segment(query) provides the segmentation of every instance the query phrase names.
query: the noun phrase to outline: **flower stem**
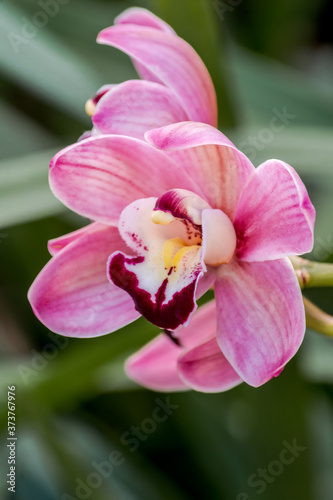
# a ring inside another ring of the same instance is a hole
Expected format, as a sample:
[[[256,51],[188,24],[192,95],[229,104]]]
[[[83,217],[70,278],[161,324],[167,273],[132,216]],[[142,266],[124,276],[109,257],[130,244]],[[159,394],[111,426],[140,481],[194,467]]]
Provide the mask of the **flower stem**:
[[[301,289],[315,287],[328,287],[333,286],[333,264],[329,263],[312,262],[306,259],[296,256],[291,256],[290,259],[295,271],[299,281]]]
[[[306,326],[318,332],[333,338],[333,317],[329,315],[324,312],[311,302],[307,298],[303,297],[304,304],[306,316]]]

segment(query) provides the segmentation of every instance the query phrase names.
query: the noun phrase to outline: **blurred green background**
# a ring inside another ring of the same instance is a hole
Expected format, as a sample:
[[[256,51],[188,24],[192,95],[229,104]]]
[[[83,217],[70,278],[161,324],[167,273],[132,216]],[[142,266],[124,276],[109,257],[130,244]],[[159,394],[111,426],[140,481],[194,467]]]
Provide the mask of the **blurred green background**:
[[[298,354],[280,376],[257,390],[243,385],[229,392],[215,395],[192,393],[161,395],[136,387],[122,372],[123,359],[158,332],[143,320],[109,336],[88,340],[66,339],[52,334],[35,319],[26,298],[27,289],[48,258],[46,241],[82,226],[87,222],[65,209],[52,195],[47,183],[48,163],[55,151],[73,142],[91,125],[83,106],[101,85],[136,77],[128,57],[113,49],[94,43],[98,32],[113,23],[114,16],[133,4],[147,7],[167,21],[199,52],[212,74],[218,95],[220,127],[257,165],[266,159],[277,157],[294,165],[306,183],[317,212],[315,247],[310,258],[333,261],[333,36],[331,26],[333,10],[331,0],[283,0],[274,3],[263,0],[140,0],[136,1],[84,0],[58,1],[59,10],[29,37],[21,39],[23,26],[42,8],[37,0],[1,0],[0,5],[0,158],[0,266],[1,430],[1,497],[23,500],[95,499],[130,500],[208,499],[213,500],[286,499],[333,500],[333,341],[309,330]],[[16,385],[18,452],[19,459],[16,494],[7,492],[7,385]],[[333,315],[333,291],[325,289],[306,292],[307,297]],[[293,463],[281,464],[281,451],[296,444],[303,449],[294,451]],[[172,405],[162,423],[151,420],[156,406]],[[114,457],[114,467],[104,465],[104,476],[96,476],[96,464],[110,460]]]

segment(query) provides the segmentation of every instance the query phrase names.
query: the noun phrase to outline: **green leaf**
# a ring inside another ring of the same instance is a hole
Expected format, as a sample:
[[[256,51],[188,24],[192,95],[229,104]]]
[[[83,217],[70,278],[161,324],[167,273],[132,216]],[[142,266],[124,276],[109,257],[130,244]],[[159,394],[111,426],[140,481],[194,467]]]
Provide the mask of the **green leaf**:
[[[313,394],[312,403],[308,413],[309,431],[312,447],[312,463],[314,483],[314,490],[318,499],[323,500],[331,500],[333,488],[333,477],[332,473],[333,463],[333,429],[332,425],[333,417],[333,409],[332,398],[330,399],[318,391]]]
[[[332,361],[333,357],[333,344],[332,339],[327,338],[315,332],[308,330],[304,341],[300,350],[299,362],[300,368],[304,377],[312,382],[321,383],[333,383],[333,365]]]
[[[326,183],[327,176],[333,175],[333,143],[332,139],[333,133],[333,128],[306,126],[299,126],[292,118],[286,120],[290,123],[274,122],[274,125],[279,125],[279,130],[275,130],[270,121],[265,122],[262,118],[261,123],[256,123],[232,132],[231,137],[236,146],[243,151],[256,166],[271,158],[277,158],[287,162],[293,166],[300,174],[315,178],[319,182],[322,180]],[[270,118],[278,118],[279,114],[272,113]]]
[[[3,387],[15,383],[21,387],[22,396],[29,400],[30,397],[41,402],[50,409],[62,408],[67,405],[76,405],[80,398],[103,392],[105,389],[115,391],[132,389],[136,387],[132,382],[127,381],[123,369],[122,360],[128,355],[139,348],[156,334],[157,328],[141,318],[134,323],[112,334],[97,338],[87,339],[66,339],[59,337],[63,347],[59,347],[57,356],[51,361],[42,353],[33,352],[30,358],[16,359],[6,366],[1,383]],[[103,382],[101,377],[110,375],[115,374],[114,380]],[[114,360],[116,364],[114,368],[110,368]]]
[[[256,122],[265,123],[274,117],[274,109],[282,111],[285,106],[287,111],[296,116],[292,121],[294,126],[298,125],[323,126],[332,126],[333,114],[333,87],[322,83],[282,64],[234,46],[231,52],[229,62],[232,66],[235,78],[235,85],[239,93],[240,103],[243,109],[244,119],[249,123]]]
[[[1,117],[0,126],[0,149],[2,158],[31,153],[37,150],[50,147],[55,145],[57,141],[55,137],[38,124],[30,117],[3,101],[0,101],[0,113]]]
[[[0,161],[0,228],[7,227],[16,224],[64,212],[66,209],[54,196],[51,191],[48,184],[48,165],[51,158],[58,150],[53,149],[22,157]]]
[[[30,26],[31,37],[26,36],[25,32],[29,30],[24,11],[7,4],[2,8],[0,20],[0,64],[1,70],[9,80],[13,80],[19,85],[23,85],[33,93],[78,118],[82,120],[84,116],[84,104],[89,97],[94,94],[100,83],[95,74],[90,70],[88,61],[82,56],[71,50],[70,46],[66,45],[47,29]]]

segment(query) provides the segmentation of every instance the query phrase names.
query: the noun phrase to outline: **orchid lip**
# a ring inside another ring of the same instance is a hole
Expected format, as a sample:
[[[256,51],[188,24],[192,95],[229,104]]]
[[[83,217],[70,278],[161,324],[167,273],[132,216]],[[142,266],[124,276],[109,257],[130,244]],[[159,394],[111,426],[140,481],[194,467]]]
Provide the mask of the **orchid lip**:
[[[133,257],[120,253],[115,253],[110,257],[108,267],[110,280],[131,295],[137,310],[151,322],[164,329],[173,330],[182,325],[186,325],[196,308],[196,291],[199,280],[207,273],[213,273],[212,268],[228,262],[232,259],[236,246],[236,236],[231,219],[219,209],[212,209],[205,200],[191,191],[175,189],[166,192],[159,198],[144,198],[130,204],[122,212],[119,223],[119,231],[125,242],[138,256]]]
[[[164,194],[157,202],[151,216],[152,221],[156,224],[167,225],[178,219],[182,221],[187,228],[189,235],[189,240],[195,239],[187,243],[179,241],[179,238],[172,239],[165,243],[164,253],[175,252],[177,247],[177,255],[181,255],[186,252],[185,247],[191,248],[194,244],[200,246],[203,244],[204,262],[209,265],[215,267],[228,263],[232,258],[236,250],[237,238],[235,230],[231,221],[227,215],[220,210],[214,210],[201,198],[193,193],[183,190],[173,190]]]

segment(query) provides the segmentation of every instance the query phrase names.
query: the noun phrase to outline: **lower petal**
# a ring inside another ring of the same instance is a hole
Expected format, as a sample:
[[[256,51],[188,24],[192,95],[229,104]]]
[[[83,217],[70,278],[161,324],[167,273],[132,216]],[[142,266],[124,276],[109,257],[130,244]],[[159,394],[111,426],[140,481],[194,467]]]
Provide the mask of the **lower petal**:
[[[284,366],[296,353],[303,339],[305,331],[305,315],[301,291],[295,273],[288,258],[270,261],[249,263],[235,261],[231,264],[219,267],[219,275],[215,287],[218,322],[217,337],[220,348],[227,359],[242,379],[250,385],[257,387],[279,374]]]
[[[36,315],[43,324],[54,332],[71,337],[92,337],[106,334],[116,330],[132,322],[140,316],[134,308],[132,301],[126,293],[109,282],[106,275],[106,265],[109,254],[116,249],[124,249],[125,246],[121,239],[117,228],[100,225],[95,225],[95,230],[74,240],[66,246],[45,266],[32,285],[29,291],[28,298]]]
[[[178,372],[182,380],[190,387],[195,390],[203,392],[220,392],[228,390],[234,387],[242,382],[242,380],[230,364],[222,353],[218,345],[215,334],[212,338],[182,354],[178,361]]]
[[[178,372],[178,359],[184,350],[193,347],[211,336],[216,331],[216,312],[215,301],[211,301],[198,309],[194,315],[188,326],[183,328],[175,333],[179,341],[180,345],[176,345],[171,339],[164,334],[159,335],[145,346],[129,358],[126,364],[126,371],[129,377],[142,386],[159,391],[176,391],[189,389],[188,387],[180,378]]]
[[[152,341],[128,359],[125,366],[126,372],[131,379],[143,386],[154,390],[167,392],[172,391],[187,390],[188,388],[180,378],[177,372],[177,361],[182,349],[174,343],[164,334],[160,334]]]

